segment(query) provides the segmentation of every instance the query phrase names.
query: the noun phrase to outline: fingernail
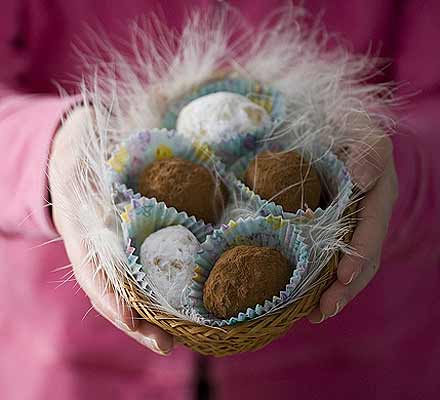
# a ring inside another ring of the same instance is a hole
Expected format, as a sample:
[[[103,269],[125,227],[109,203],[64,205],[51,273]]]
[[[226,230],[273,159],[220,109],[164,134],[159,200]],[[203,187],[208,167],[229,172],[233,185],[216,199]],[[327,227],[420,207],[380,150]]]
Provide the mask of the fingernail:
[[[124,319],[124,308],[125,306],[121,303],[117,303],[116,299],[114,294],[107,294],[103,296],[102,301],[103,310],[105,314],[110,320],[114,320],[115,325],[119,328],[126,331],[135,331],[135,324],[133,320],[130,326]]]
[[[319,320],[315,321],[309,321],[314,324],[318,324],[322,323],[325,319],[326,318],[325,313],[324,315],[321,311],[320,315],[321,313],[321,316]]]
[[[347,304],[347,300],[343,297],[336,303],[336,307],[334,313],[330,315],[329,314],[329,318],[336,316],[345,306]]]
[[[358,275],[359,273],[358,271],[354,271],[347,282],[345,282],[345,285],[349,285]]]
[[[141,340],[144,345],[157,354],[165,356],[170,354],[171,350],[172,349],[160,349],[156,340],[152,338],[144,336]]]
[[[115,323],[118,328],[122,330],[128,331],[132,331],[128,325],[124,322],[120,320],[116,320]]]

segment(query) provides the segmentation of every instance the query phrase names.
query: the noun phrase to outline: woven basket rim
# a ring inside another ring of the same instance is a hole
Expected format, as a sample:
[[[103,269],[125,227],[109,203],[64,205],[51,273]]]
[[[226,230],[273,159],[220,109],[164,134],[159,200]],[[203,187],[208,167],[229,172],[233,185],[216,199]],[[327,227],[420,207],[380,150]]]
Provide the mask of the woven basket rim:
[[[163,311],[154,310],[137,285],[131,278],[127,277],[124,287],[125,294],[129,300],[129,305],[136,310],[143,319],[155,325],[174,336],[176,341],[204,355],[223,356],[248,351],[255,351],[265,346],[277,338],[287,333],[290,327],[298,320],[309,314],[318,304],[321,295],[331,284],[335,279],[337,266],[342,254],[338,252],[333,254],[318,278],[315,285],[302,297],[291,304],[273,313],[267,314],[257,318],[221,328],[203,325],[193,321],[184,320]],[[348,244],[357,223],[356,217],[358,200],[354,200],[344,213],[349,220],[349,229],[342,241]]]

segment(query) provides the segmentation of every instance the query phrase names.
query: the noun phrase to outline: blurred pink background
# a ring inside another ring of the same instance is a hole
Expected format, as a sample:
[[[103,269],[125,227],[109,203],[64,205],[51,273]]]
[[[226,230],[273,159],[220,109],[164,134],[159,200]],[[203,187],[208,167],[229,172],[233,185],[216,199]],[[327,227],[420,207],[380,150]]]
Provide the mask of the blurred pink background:
[[[411,94],[410,103],[399,110],[400,128],[393,139],[400,186],[400,195],[384,250],[381,269],[374,281],[341,315],[316,327],[302,321],[286,336],[260,351],[222,359],[204,358],[180,347],[167,359],[151,353],[118,331],[93,311],[86,315],[90,305],[84,294],[69,285],[56,285],[64,273],[53,270],[69,263],[61,242],[35,247],[56,236],[42,198],[45,193],[45,170],[51,139],[67,102],[57,99],[56,81],[73,91],[77,79],[85,68],[72,50],[72,45],[92,41],[87,27],[107,33],[118,41],[127,40],[129,20],[160,8],[164,21],[171,26],[181,27],[185,10],[193,8],[236,6],[255,27],[275,8],[285,5],[286,1],[177,1],[2,0],[0,13],[0,185],[0,398],[5,400],[74,399],[195,399],[199,390],[199,364],[203,365],[213,398],[220,400],[286,398],[319,399],[354,398],[361,399],[437,399],[440,392],[438,373],[440,369],[440,327],[438,223],[440,219],[440,163],[437,153],[440,143],[440,2],[433,0],[420,1],[362,0],[310,0],[303,3],[314,16],[323,11],[323,21],[330,32],[334,32],[356,52],[372,51],[392,60],[382,79],[405,83],[398,91],[399,95]],[[32,217],[21,223],[30,212]],[[40,96],[29,97],[30,91]]]

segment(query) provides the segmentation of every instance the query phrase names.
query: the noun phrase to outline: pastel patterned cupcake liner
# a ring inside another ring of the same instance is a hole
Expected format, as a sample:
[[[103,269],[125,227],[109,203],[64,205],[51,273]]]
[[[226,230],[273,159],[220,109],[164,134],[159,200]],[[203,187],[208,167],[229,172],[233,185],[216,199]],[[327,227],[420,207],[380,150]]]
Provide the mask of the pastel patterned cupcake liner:
[[[113,200],[118,210],[121,212],[125,211],[125,207],[130,205],[132,199],[141,199],[142,197],[140,193],[136,193],[133,189],[129,188],[124,184],[116,184],[117,188],[113,193]]]
[[[225,185],[229,192],[229,203],[227,207],[239,201],[246,202],[247,207],[257,216],[263,210],[261,214],[268,215],[273,206],[266,201],[246,190],[233,174],[227,172],[223,163],[217,159],[212,150],[207,145],[199,145],[192,143],[174,131],[169,131],[165,129],[155,129],[137,133],[129,137],[122,145],[117,148],[108,162],[108,179],[114,190],[114,201],[118,209],[122,212],[125,206],[130,204],[131,199],[139,199],[143,197],[138,192],[138,177],[146,166],[154,161],[176,156],[202,165],[214,172]]]
[[[114,190],[114,200],[117,206],[122,207],[133,198],[140,198],[141,196],[138,191],[138,179],[145,167],[155,161],[174,157],[178,157],[202,165],[214,173],[225,185],[232,192],[237,190],[236,180],[232,179],[232,175],[226,172],[225,167],[208,146],[192,143],[174,131],[169,131],[165,129],[154,129],[137,133],[131,136],[115,150],[108,162],[108,179]]]
[[[232,174],[235,179],[235,187],[236,187],[234,203],[233,204],[229,204],[225,211],[225,215],[230,218],[223,218],[224,223],[227,223],[231,220],[236,220],[250,216],[256,217],[259,216],[267,216],[271,215],[276,216],[280,216],[283,214],[283,210],[281,206],[277,205],[273,202],[263,199],[257,194],[247,187],[243,182],[239,180]]]
[[[152,292],[145,279],[146,275],[142,265],[138,262],[139,258],[139,251],[144,240],[153,233],[165,227],[180,225],[191,231],[200,243],[204,242],[208,234],[212,233],[213,230],[207,225],[193,217],[188,216],[185,212],[178,212],[174,207],[168,207],[162,202],[157,202],[154,198],[150,199],[142,197],[132,199],[121,215],[122,226],[122,230],[126,247],[129,269],[138,285],[150,294]]]
[[[300,283],[307,271],[309,252],[300,232],[295,225],[279,217],[270,216],[242,219],[225,225],[208,236],[196,258],[196,272],[191,285],[187,291],[187,308],[186,313],[197,322],[206,325],[221,327],[227,325],[232,325],[261,316],[280,306],[290,300],[295,287]],[[219,319],[209,313],[203,305],[203,287],[215,263],[226,250],[239,245],[253,245],[278,249],[287,259],[291,266],[295,266],[290,280],[285,289],[271,299],[267,299],[263,304],[257,304],[252,308],[248,308],[234,317],[227,319]]]
[[[218,156],[228,165],[232,163],[241,156],[250,152],[255,152],[261,144],[263,139],[271,133],[272,128],[278,126],[283,120],[285,116],[285,102],[283,96],[279,91],[255,81],[239,79],[226,79],[202,85],[193,89],[189,94],[169,105],[169,107],[162,120],[162,127],[169,129],[176,129],[177,120],[180,112],[184,107],[192,101],[200,97],[217,92],[230,92],[242,95],[246,97],[254,103],[264,108],[270,116],[271,122],[271,126],[267,127],[263,127],[252,132],[237,134],[234,139],[229,139],[221,140],[217,143],[210,144]]]
[[[339,218],[350,202],[350,198],[353,192],[353,183],[349,174],[343,162],[338,159],[332,152],[328,151],[322,153],[316,157],[312,157],[312,162],[321,180],[321,184],[325,191],[324,195],[327,199],[329,205],[323,209],[319,207],[312,211],[324,211],[334,214],[335,218]],[[286,219],[295,219],[301,211],[293,212],[289,212],[285,211],[271,199],[262,199],[248,187],[242,182],[242,190],[247,190],[249,197],[258,196],[263,201],[265,200],[274,205],[268,207],[268,211],[274,215],[281,215]],[[230,167],[230,171],[237,179],[242,180],[244,176],[249,163],[257,156],[253,154],[247,154],[239,159]],[[278,152],[284,150],[276,145],[272,146],[266,146],[257,153],[267,150]]]
[[[272,132],[250,132],[251,141],[241,134],[236,140],[230,140],[214,147],[187,139],[174,130],[153,129],[137,133],[131,136],[119,146],[108,161],[108,179],[114,190],[114,201],[119,210],[130,271],[138,285],[148,294],[154,294],[147,282],[145,272],[139,261],[139,251],[144,239],[157,230],[174,225],[182,225],[191,231],[202,244],[202,251],[196,256],[195,275],[191,285],[183,293],[186,314],[195,322],[206,325],[221,327],[260,317],[293,301],[313,273],[312,263],[314,256],[308,252],[313,246],[311,233],[320,218],[337,220],[349,203],[353,188],[353,184],[345,166],[333,153],[325,152],[316,157],[311,157],[331,201],[325,209],[318,208],[313,211],[313,219],[302,209],[295,213],[285,212],[281,206],[268,199],[263,199],[244,184],[241,180],[250,161],[262,150],[281,151],[279,143],[259,140]],[[285,289],[275,296],[226,320],[216,318],[203,307],[203,286],[214,264],[224,251],[239,244],[250,244],[277,248],[295,268]],[[179,157],[204,166],[215,173],[229,189],[230,199],[227,209],[233,210],[228,219],[225,214],[218,229],[152,198],[145,198],[138,192],[138,178],[146,166],[155,161],[174,157]],[[174,127],[180,110],[184,105],[201,96],[220,91],[228,91],[256,97],[252,100],[266,108],[270,112],[273,124],[281,122],[284,116],[284,101],[279,93],[263,87],[256,82],[240,80],[223,80],[196,88],[191,94],[172,105],[164,119],[164,126]],[[228,170],[218,156],[230,164]]]
[[[175,130],[157,129],[153,129],[140,132],[132,135],[117,148],[113,153],[108,162],[109,168],[109,176],[111,184],[122,185],[122,184],[131,189],[136,193],[138,192],[138,177],[146,166],[155,161],[175,157],[179,157],[202,165],[215,172],[220,176],[225,176],[225,167],[215,155],[211,148],[206,145],[193,143],[180,135]]]

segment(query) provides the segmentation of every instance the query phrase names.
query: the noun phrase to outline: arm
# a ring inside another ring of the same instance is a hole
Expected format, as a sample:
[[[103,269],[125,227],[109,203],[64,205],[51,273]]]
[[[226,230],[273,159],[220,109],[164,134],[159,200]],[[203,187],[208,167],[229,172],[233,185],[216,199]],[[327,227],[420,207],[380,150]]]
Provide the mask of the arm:
[[[82,262],[85,258],[79,237],[59,209],[57,188],[61,185],[51,179],[51,165],[57,162],[67,168],[70,154],[65,148],[66,138],[77,132],[81,125],[81,108],[77,108],[66,118],[65,123],[61,124],[62,119],[79,100],[74,97],[63,99],[56,95],[26,94],[15,91],[0,83],[0,154],[2,162],[0,173],[0,195],[2,199],[0,210],[0,236],[26,237],[41,241],[49,241],[61,235],[72,265],[77,280],[98,312],[123,331],[144,345],[161,354],[171,351],[173,339],[155,327],[132,318],[132,312],[116,305],[114,293],[108,290],[103,291],[102,280],[97,279],[89,265]],[[53,34],[50,24],[39,24],[46,16],[50,21],[51,9],[37,5],[30,7],[22,1],[6,1],[0,15],[0,59],[8,60],[0,66],[0,80],[31,90],[39,92],[44,88],[53,88],[51,81],[54,75],[50,69],[53,65],[58,66],[66,62],[68,37],[65,31],[61,31],[59,36]],[[53,190],[49,198],[49,187]]]
[[[438,227],[435,223],[440,217],[440,210],[437,204],[440,197],[440,164],[438,160],[438,149],[440,145],[440,60],[435,56],[440,50],[438,39],[440,35],[439,3],[433,0],[424,1],[407,1],[401,9],[394,10],[400,29],[396,30],[395,38],[393,79],[404,84],[396,94],[407,99],[409,104],[397,110],[398,128],[391,141],[387,138],[373,146],[370,155],[352,173],[358,184],[366,177],[368,185],[360,185],[367,188],[366,195],[361,204],[360,222],[354,234],[352,244],[359,251],[360,257],[344,256],[338,268],[338,279],[321,297],[320,305],[308,318],[313,322],[320,322],[340,312],[342,308],[366,287],[376,273],[382,260],[409,256],[408,245],[420,255],[430,255],[429,260],[436,264],[440,259],[440,249],[432,244]],[[390,220],[389,240],[382,253],[382,246],[386,237]],[[400,194],[397,202],[397,179],[400,187]],[[391,151],[396,162],[395,167]],[[426,223],[427,219],[434,223]]]
[[[0,232],[4,235],[12,236],[17,235],[30,237],[43,240],[49,240],[57,236],[50,215],[50,210],[47,206],[48,202],[47,162],[53,136],[59,125],[63,115],[76,100],[72,98],[62,99],[56,96],[41,96],[20,94],[0,85],[0,149],[2,161],[2,167],[0,171],[0,195],[3,200],[0,210]]]
[[[397,94],[408,100],[406,105],[400,112],[400,129],[393,139],[395,150],[396,162],[401,188],[401,198],[397,205],[391,226],[390,236],[396,239],[396,243],[389,248],[390,255],[396,255],[397,250],[410,243],[423,254],[430,254],[440,262],[440,252],[437,246],[433,246],[433,239],[438,231],[436,223],[420,223],[428,220],[433,222],[440,220],[440,209],[438,205],[440,197],[440,166],[438,152],[440,145],[440,61],[438,55],[440,51],[440,2],[433,0],[420,1],[412,0],[405,3],[401,13],[400,22],[401,27],[395,55],[394,80],[404,83]]]
[[[132,311],[120,306],[116,301],[114,293],[107,288],[103,279],[99,279],[89,265],[84,265],[85,254],[74,228],[58,209],[58,195],[56,190],[52,192],[53,223],[49,203],[49,189],[51,182],[54,188],[60,186],[53,182],[52,164],[63,165],[68,171],[71,152],[66,146],[69,135],[75,134],[81,126],[82,111],[81,107],[75,109],[62,125],[61,119],[79,100],[74,97],[63,99],[56,96],[24,95],[1,86],[0,91],[0,150],[2,158],[2,166],[0,174],[0,194],[3,200],[0,210],[0,235],[28,237],[38,240],[49,240],[61,235],[74,270],[76,279],[88,296],[96,310],[113,324],[142,344],[160,354],[165,354],[171,350],[173,339],[159,329],[149,324],[138,321]]]

